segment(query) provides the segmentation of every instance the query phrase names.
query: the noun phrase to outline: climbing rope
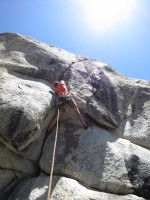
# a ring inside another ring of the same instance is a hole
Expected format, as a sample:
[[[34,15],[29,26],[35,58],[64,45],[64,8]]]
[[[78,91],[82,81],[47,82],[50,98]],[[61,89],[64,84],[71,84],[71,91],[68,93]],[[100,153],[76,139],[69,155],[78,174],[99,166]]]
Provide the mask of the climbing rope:
[[[53,155],[52,159],[51,170],[49,182],[49,186],[47,200],[50,200],[51,189],[52,185],[52,179],[54,166],[54,162],[55,156],[56,147],[58,132],[58,128],[59,114],[59,107],[58,107],[57,122],[56,129],[55,142],[54,141]]]

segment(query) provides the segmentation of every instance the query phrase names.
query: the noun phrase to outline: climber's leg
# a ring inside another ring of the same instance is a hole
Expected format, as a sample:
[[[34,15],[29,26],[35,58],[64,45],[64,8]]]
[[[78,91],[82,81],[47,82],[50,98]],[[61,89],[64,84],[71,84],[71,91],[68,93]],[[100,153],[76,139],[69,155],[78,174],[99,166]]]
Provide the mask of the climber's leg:
[[[59,115],[58,118],[59,119],[60,119],[63,113],[63,107],[61,106],[59,106],[59,114],[58,113],[58,109],[56,112],[51,122],[50,123],[46,132],[46,135],[50,134],[53,128],[56,124],[57,120],[57,115]]]
[[[85,129],[88,128],[88,123],[86,123],[84,119],[77,106],[73,98],[70,98],[72,99],[68,101],[68,105],[74,110],[77,115],[77,116],[83,125]]]

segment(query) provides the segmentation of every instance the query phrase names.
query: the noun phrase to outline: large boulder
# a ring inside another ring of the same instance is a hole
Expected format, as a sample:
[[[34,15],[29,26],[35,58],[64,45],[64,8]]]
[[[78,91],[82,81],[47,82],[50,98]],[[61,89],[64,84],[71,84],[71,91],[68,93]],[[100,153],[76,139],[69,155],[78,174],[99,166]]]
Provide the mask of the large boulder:
[[[150,197],[150,185],[149,187],[150,179],[150,160],[149,162],[150,151],[139,146],[133,144],[127,140],[118,138],[110,132],[94,126],[85,131],[80,127],[76,124],[72,124],[68,122],[68,124],[62,124],[65,126],[60,128],[59,134],[57,142],[57,148],[56,152],[54,174],[62,174],[63,176],[72,177],[77,180],[93,188],[107,192],[111,193],[120,194],[132,194],[130,193],[138,194],[139,196]],[[40,161],[40,166],[43,171],[48,174],[50,173],[52,155],[53,151],[54,135],[50,135],[46,142],[44,146],[43,152]]]
[[[52,96],[49,91],[50,91],[50,87],[41,80],[37,80],[15,72],[10,71],[4,68],[0,68],[1,86],[2,87],[1,94],[0,120],[0,128],[1,126],[0,135],[1,141],[7,145],[10,149],[14,150],[19,150],[26,153],[29,159],[37,160],[41,152],[42,142],[44,138],[44,134],[43,132],[45,127],[50,119],[48,116],[48,121],[43,122],[46,117],[50,114],[50,109],[52,106],[51,102]],[[31,144],[36,140],[38,140],[39,136],[41,136],[40,141],[35,143],[38,143],[36,150],[31,153],[26,152],[30,152]],[[51,110],[52,115],[53,110]]]
[[[125,138],[137,144],[147,148],[150,148],[150,117],[149,119],[150,113],[150,88],[148,87],[142,87],[144,88],[139,88],[135,94],[135,97],[133,103],[130,104],[130,108],[128,108],[132,110],[132,115],[129,115],[125,123],[125,126],[123,134],[124,138]]]
[[[27,159],[21,156],[14,153],[7,148],[0,142],[0,168],[11,170],[13,169],[14,170],[21,173],[32,176],[37,175],[38,171],[39,171],[38,167],[34,162]]]
[[[113,194],[109,194],[92,190],[83,186],[80,184],[75,180],[68,178],[61,177],[57,176],[53,176],[53,183],[51,191],[51,200],[87,200],[91,199],[96,200],[132,200],[145,200],[142,198],[138,197],[134,195],[129,195],[121,196]],[[23,200],[34,199],[43,200],[47,199],[49,178],[48,176],[44,176],[40,177],[31,179],[27,179],[21,182],[16,188],[10,197],[9,200]]]

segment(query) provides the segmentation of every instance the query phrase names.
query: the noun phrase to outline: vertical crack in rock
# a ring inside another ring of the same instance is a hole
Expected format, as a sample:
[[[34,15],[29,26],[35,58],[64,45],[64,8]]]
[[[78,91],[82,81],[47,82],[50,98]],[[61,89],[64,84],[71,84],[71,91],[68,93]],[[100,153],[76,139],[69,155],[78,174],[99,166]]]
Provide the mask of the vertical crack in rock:
[[[58,80],[61,81],[59,80],[64,80],[67,84],[67,82],[69,79],[71,75],[71,69],[74,64],[82,62],[88,60],[87,58],[82,58],[84,59],[80,59],[77,61],[72,62],[66,70],[60,75]]]

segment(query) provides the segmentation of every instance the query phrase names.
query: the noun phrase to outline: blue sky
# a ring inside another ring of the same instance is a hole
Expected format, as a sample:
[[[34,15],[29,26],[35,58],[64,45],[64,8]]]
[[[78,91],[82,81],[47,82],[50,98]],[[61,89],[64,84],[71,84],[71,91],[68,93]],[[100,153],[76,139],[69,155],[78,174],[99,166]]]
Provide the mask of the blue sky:
[[[136,0],[138,6],[129,18],[118,23],[111,28],[104,30],[97,30],[91,27],[88,23],[80,3],[77,2],[80,0],[12,0],[4,0],[0,2],[1,13],[0,11],[0,33],[9,32],[14,32],[26,35],[38,40],[66,50],[73,53],[99,60],[110,65],[114,69],[123,74],[132,78],[143,79],[150,80],[150,13],[149,15],[150,7],[150,0]]]

